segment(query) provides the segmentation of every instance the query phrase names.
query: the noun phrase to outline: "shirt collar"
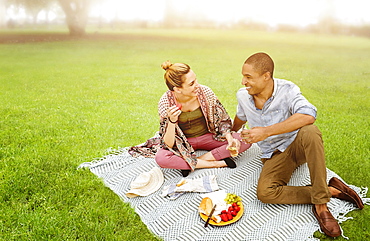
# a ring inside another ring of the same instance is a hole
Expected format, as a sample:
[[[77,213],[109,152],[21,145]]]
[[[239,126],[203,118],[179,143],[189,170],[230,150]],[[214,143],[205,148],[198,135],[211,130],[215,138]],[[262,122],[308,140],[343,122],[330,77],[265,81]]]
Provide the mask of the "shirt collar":
[[[275,97],[277,90],[277,80],[276,80],[273,78],[274,87],[272,95],[270,98],[270,99]],[[249,99],[254,103],[253,96],[248,94],[249,95]]]
[[[274,89],[272,95],[272,97],[275,97],[277,90],[277,81],[273,78],[274,85]]]

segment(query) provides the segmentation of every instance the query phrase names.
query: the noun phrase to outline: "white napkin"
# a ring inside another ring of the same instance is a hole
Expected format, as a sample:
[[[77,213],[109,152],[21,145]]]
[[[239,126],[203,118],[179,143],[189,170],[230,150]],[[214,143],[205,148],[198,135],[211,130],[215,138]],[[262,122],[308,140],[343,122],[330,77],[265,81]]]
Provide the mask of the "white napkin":
[[[200,192],[202,193],[207,192],[211,192],[215,191],[219,189],[215,175],[211,175],[195,179],[182,179],[179,183],[175,184],[173,184],[163,187],[162,192],[162,196],[165,197],[167,196],[171,199],[175,199],[187,192]]]

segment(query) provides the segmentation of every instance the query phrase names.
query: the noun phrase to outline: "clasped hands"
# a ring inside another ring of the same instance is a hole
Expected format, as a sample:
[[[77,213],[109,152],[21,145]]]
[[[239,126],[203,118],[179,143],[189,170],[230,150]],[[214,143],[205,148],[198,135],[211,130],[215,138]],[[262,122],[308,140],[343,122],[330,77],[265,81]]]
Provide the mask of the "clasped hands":
[[[266,129],[262,127],[255,127],[251,129],[245,129],[243,128],[240,134],[242,141],[248,144],[256,143],[265,139],[269,136],[266,133]],[[233,157],[237,156],[241,145],[240,141],[237,139],[231,139],[226,149],[228,149]]]

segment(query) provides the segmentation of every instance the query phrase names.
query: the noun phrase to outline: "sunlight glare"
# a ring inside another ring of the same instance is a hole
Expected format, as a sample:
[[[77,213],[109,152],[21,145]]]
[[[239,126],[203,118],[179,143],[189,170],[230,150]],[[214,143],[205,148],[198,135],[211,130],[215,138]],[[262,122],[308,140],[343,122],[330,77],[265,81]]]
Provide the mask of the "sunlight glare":
[[[274,27],[280,24],[293,25],[303,27],[311,24],[315,24],[321,19],[325,17],[332,17],[343,23],[356,24],[370,23],[370,16],[367,12],[370,4],[365,0],[353,0],[349,2],[346,0],[279,0],[281,1],[271,0],[250,1],[242,0],[214,1],[215,0],[189,0],[185,1],[171,0],[139,0],[133,1],[111,0],[105,0],[95,7],[92,12],[96,16],[100,16],[108,20],[118,19],[119,20],[135,20],[162,21],[167,7],[170,6],[175,15],[182,15],[187,17],[192,20],[211,20],[220,23],[235,23],[239,21],[247,21],[262,22]]]
[[[143,20],[158,21],[162,20],[164,12],[164,0],[155,1],[145,0],[128,1],[114,0],[107,0],[92,9],[92,13],[95,15],[101,16],[107,20],[111,20],[115,19],[122,20]]]

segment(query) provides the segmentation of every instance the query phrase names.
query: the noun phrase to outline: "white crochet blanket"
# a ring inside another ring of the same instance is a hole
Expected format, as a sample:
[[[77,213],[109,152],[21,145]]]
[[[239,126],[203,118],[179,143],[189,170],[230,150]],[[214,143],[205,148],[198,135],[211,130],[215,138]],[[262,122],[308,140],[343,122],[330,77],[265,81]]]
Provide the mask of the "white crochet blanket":
[[[165,240],[171,241],[176,240],[207,240],[211,241],[226,240],[234,241],[249,240],[280,240],[285,241],[316,240],[313,236],[314,231],[319,230],[319,226],[311,210],[311,205],[271,205],[261,203],[256,197],[256,185],[262,165],[260,161],[260,149],[254,144],[251,148],[236,158],[237,168],[198,169],[187,177],[190,178],[197,178],[209,175],[216,175],[220,189],[236,194],[242,198],[245,209],[243,215],[240,220],[231,225],[219,227],[210,225],[204,229],[204,222],[200,217],[197,210],[201,199],[200,193],[187,193],[174,200],[161,196],[162,187],[179,182],[182,178],[180,171],[169,169],[162,169],[164,176],[164,183],[158,191],[146,197],[127,198],[125,194],[130,188],[130,184],[140,173],[147,172],[157,165],[153,158],[134,158],[127,153],[127,147],[93,162],[82,163],[79,168],[86,167],[104,181],[105,185],[118,195],[123,201],[131,204],[142,220],[153,233]],[[351,203],[332,198],[328,205],[334,217],[341,223],[349,218],[345,215],[356,208]],[[302,165],[294,173],[289,185],[303,186],[310,184],[309,175],[307,165]],[[370,198],[366,198],[367,189],[349,185],[363,198],[364,203],[370,203]],[[327,168],[328,180],[333,176],[340,177]]]

